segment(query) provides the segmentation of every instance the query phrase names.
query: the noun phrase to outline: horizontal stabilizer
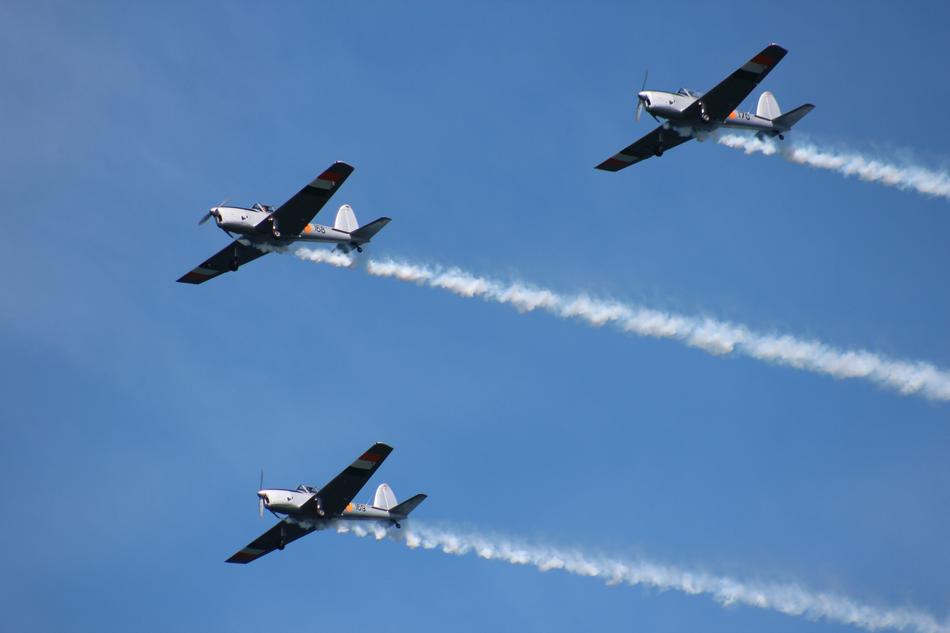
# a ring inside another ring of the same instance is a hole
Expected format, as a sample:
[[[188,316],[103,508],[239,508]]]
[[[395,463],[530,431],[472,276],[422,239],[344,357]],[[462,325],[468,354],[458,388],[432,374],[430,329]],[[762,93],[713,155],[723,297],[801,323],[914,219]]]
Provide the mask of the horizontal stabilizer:
[[[427,498],[427,494],[417,494],[389,510],[391,515],[403,516],[406,517],[420,504]]]
[[[357,229],[350,234],[353,240],[360,243],[368,242],[383,228],[392,220],[386,217],[382,217],[371,222]]]
[[[811,104],[805,104],[778,117],[772,121],[773,125],[780,129],[789,130],[799,121],[812,110],[815,106]]]

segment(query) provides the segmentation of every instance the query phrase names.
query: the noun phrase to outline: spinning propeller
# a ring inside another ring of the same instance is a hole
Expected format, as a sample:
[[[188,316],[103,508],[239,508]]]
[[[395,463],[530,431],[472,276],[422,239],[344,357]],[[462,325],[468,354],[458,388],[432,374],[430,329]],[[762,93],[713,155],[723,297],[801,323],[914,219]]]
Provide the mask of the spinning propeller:
[[[259,491],[263,490],[263,475],[264,477],[263,469],[261,469],[260,477],[259,490],[258,494],[259,498],[259,518],[263,519],[264,510],[265,506],[264,502],[264,498]]]
[[[637,95],[638,101],[636,111],[636,121],[639,122],[642,110],[644,109],[644,104],[646,100],[644,93],[648,77],[648,68],[645,72],[641,88]],[[648,111],[653,118],[659,122],[659,120],[653,113]]]
[[[216,215],[215,211],[218,207],[226,205],[228,201],[227,197],[226,199],[214,207],[213,207],[203,216],[201,218],[198,223],[199,226],[204,224],[210,219]]]
[[[214,207],[213,207],[204,215],[201,218],[198,222],[199,226],[204,224],[213,217],[220,221],[221,219],[220,211],[218,211],[218,208],[226,205],[229,199],[226,199]],[[232,233],[225,228],[221,227],[223,231],[233,238]]]
[[[636,111],[636,121],[639,122],[643,106],[644,101],[640,94],[645,90],[645,86],[647,81],[648,74],[648,70],[645,71],[643,82],[642,81],[641,90],[638,94],[638,101]]]

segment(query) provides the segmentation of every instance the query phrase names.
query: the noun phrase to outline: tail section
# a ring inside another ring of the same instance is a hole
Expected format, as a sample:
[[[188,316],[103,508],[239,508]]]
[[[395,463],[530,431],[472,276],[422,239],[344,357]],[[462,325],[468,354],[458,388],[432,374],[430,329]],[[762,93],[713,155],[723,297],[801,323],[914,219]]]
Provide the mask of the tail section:
[[[420,504],[427,498],[427,494],[418,494],[389,509],[390,513],[397,516],[406,517]]]
[[[784,130],[789,130],[799,121],[812,110],[815,106],[811,104],[805,104],[787,113],[777,117],[772,122],[775,127]]]
[[[768,91],[764,91],[759,98],[756,111],[756,116],[770,120],[778,119],[781,115],[781,111],[778,103],[773,94]]]
[[[758,101],[756,116],[766,119],[772,122],[775,130],[780,131],[788,131],[799,121],[812,110],[815,106],[811,104],[805,104],[789,112],[782,114],[777,101],[771,92],[765,91],[761,95]]]
[[[351,233],[360,228],[354,212],[351,206],[347,204],[343,204],[339,209],[336,216],[334,224],[335,229],[349,233]]]
[[[364,226],[358,228],[350,232],[354,242],[358,244],[369,242],[375,235],[392,220],[387,217],[383,217],[375,220]]]
[[[398,505],[394,493],[388,484],[384,483],[378,486],[375,495],[373,503],[373,507],[384,510],[390,510]]]

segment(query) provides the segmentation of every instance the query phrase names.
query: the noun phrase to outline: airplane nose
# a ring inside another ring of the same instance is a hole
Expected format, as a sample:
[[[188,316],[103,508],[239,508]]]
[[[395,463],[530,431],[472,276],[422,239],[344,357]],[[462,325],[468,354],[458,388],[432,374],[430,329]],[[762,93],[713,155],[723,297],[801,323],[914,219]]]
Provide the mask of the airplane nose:
[[[639,99],[645,103],[645,105],[650,106],[650,100],[647,92],[646,91],[642,91],[637,94]]]

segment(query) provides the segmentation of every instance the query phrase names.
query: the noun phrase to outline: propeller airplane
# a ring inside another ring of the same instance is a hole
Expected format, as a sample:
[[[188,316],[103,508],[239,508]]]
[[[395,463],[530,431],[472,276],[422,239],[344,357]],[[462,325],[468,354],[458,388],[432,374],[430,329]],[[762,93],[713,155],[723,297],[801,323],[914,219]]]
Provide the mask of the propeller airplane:
[[[229,271],[236,271],[242,265],[254,260],[272,250],[280,249],[298,241],[332,243],[342,252],[359,251],[389,222],[391,218],[381,217],[361,227],[350,204],[344,204],[339,209],[332,227],[310,222],[355,168],[343,162],[335,162],[278,209],[259,203],[249,208],[230,206],[223,203],[210,209],[197,224],[202,225],[213,218],[219,228],[233,238],[237,233],[240,237],[176,281],[183,283],[200,284]]]
[[[659,127],[598,165],[595,169],[617,171],[653,156],[661,156],[663,152],[694,138],[701,140],[721,127],[755,131],[760,138],[777,136],[781,139],[800,120],[815,107],[808,103],[782,115],[775,96],[767,91],[760,96],[755,113],[736,111],[739,105],[786,55],[787,50],[775,44],[771,44],[705,94],[684,88],[676,92],[646,90],[647,72],[637,97],[636,120],[640,119],[641,112],[645,109],[655,120],[666,119]]]
[[[287,544],[314,531],[325,529],[335,521],[372,521],[385,523],[399,528],[413,510],[428,497],[424,494],[418,494],[398,504],[392,489],[385,483],[378,485],[372,504],[352,503],[353,499],[373,475],[393,449],[384,443],[376,443],[321,489],[302,484],[295,489],[264,489],[262,472],[257,494],[259,515],[262,519],[265,508],[281,520],[269,530],[227,559],[228,563],[247,564],[275,550],[283,550]]]

